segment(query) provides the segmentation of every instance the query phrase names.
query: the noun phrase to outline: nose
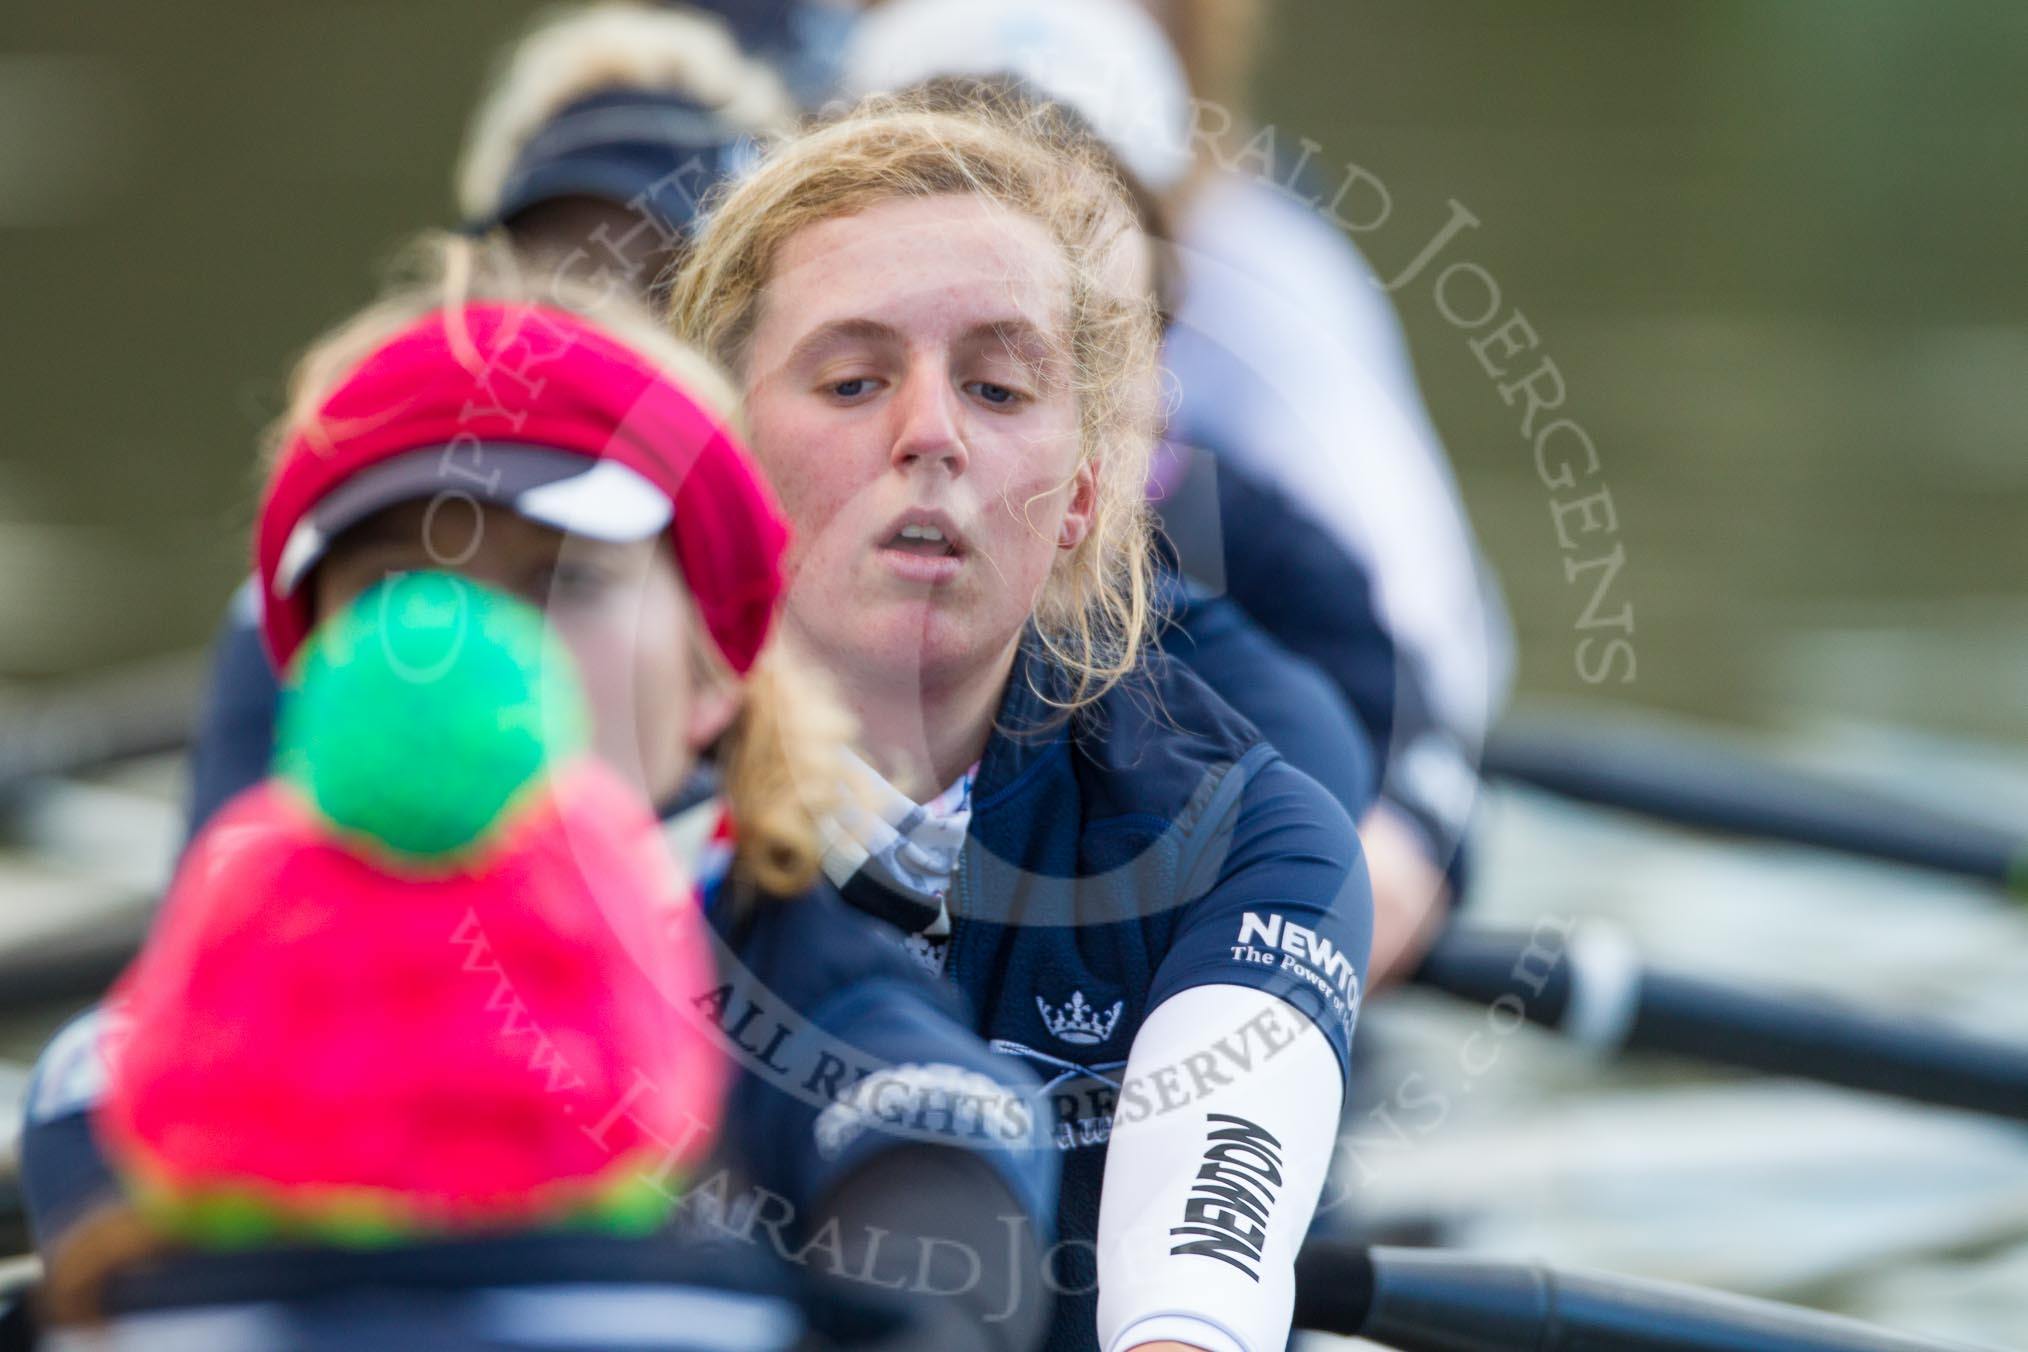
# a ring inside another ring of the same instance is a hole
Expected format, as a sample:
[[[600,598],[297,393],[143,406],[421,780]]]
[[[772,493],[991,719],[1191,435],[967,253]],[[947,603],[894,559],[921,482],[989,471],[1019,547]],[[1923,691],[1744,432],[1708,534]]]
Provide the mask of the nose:
[[[892,464],[905,472],[922,467],[941,468],[954,476],[962,473],[968,462],[968,452],[963,440],[957,392],[941,369],[911,369],[893,405],[897,422],[891,452]]]

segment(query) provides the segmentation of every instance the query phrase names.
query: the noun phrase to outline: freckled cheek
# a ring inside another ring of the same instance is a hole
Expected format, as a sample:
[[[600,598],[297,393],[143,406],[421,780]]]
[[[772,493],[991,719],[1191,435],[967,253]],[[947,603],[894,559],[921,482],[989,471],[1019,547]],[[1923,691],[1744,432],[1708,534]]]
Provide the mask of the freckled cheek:
[[[862,485],[855,481],[848,449],[838,431],[819,420],[776,416],[754,420],[754,446],[757,459],[796,530],[798,553],[805,552]]]
[[[833,573],[844,561],[843,556],[859,533],[847,528],[840,519],[851,498],[848,490],[813,480],[800,483],[779,485],[778,490],[792,527],[792,540],[787,566],[801,574],[805,563],[814,563],[825,574]],[[809,580],[806,575],[799,580],[806,585]]]

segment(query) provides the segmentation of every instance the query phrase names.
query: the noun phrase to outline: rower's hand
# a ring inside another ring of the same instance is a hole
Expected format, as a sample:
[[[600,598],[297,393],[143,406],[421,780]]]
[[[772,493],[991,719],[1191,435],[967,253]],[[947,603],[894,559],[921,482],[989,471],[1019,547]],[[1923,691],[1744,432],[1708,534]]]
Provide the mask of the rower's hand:
[[[1449,884],[1439,863],[1431,857],[1424,836],[1383,800],[1370,809],[1358,828],[1369,873],[1374,905],[1373,939],[1367,987],[1370,992],[1398,983],[1413,971],[1443,927],[1451,901]]]

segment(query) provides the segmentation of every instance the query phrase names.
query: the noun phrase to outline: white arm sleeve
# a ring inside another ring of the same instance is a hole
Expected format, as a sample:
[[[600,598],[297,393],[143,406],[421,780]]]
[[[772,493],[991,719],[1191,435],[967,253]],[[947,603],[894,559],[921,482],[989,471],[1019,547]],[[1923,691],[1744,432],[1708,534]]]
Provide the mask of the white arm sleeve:
[[[1179,992],[1152,1011],[1133,1041],[1107,1155],[1097,1236],[1099,1349],[1120,1352],[1154,1341],[1174,1340],[1215,1352],[1282,1352],[1289,1334],[1294,1296],[1293,1264],[1326,1177],[1343,1095],[1342,1071],[1329,1042],[1305,1014],[1270,993],[1238,985],[1208,985]]]

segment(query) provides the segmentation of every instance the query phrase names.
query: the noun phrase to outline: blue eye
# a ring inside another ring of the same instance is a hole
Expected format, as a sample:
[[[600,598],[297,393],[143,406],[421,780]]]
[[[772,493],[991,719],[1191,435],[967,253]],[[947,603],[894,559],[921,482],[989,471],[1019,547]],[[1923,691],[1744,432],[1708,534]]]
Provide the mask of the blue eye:
[[[871,381],[867,378],[855,378],[834,383],[830,388],[831,393],[837,397],[848,399],[855,398],[864,393],[871,387]]]
[[[974,387],[981,398],[990,404],[998,406],[1006,406],[1018,401],[1019,395],[1014,391],[1004,386],[988,382],[976,382]]]

